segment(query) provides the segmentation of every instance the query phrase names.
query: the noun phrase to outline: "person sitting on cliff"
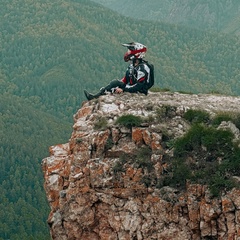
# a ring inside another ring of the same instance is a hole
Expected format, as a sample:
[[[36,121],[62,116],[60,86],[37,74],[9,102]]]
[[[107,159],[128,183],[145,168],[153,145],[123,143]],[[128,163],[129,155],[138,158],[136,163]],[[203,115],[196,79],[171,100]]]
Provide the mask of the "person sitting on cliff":
[[[89,93],[88,91],[84,90],[84,94],[89,101],[102,95],[106,95],[108,93],[115,93],[119,94],[124,92],[137,93],[142,93],[146,95],[148,94],[148,90],[147,83],[149,81],[150,73],[150,69],[146,61],[143,60],[144,57],[147,50],[146,46],[140,43],[136,42],[130,42],[132,43],[121,44],[129,49],[124,55],[124,61],[126,62],[131,61],[127,69],[125,76],[120,80],[112,80],[106,87],[102,87],[98,93],[94,94]]]

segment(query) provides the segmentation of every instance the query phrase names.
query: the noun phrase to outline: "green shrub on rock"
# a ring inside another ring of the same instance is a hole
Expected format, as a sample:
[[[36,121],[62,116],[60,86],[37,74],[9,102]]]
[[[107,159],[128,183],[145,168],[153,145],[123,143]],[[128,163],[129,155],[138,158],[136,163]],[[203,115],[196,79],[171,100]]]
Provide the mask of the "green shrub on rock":
[[[133,114],[129,114],[121,116],[117,119],[116,123],[122,126],[129,128],[139,126],[141,125],[142,121],[141,117],[132,115]]]
[[[199,124],[194,124],[184,136],[176,140],[174,144],[174,159],[171,165],[170,174],[163,179],[164,184],[167,184],[171,186],[180,186],[184,187],[186,180],[188,180],[193,183],[205,184],[208,185],[213,196],[217,196],[221,191],[230,189],[236,185],[231,177],[240,174],[240,149],[233,144],[233,133],[227,130],[217,129],[213,127]]]
[[[210,118],[210,114],[208,112],[201,110],[196,110],[190,109],[185,112],[183,117],[187,120],[192,123],[206,123],[208,122]]]

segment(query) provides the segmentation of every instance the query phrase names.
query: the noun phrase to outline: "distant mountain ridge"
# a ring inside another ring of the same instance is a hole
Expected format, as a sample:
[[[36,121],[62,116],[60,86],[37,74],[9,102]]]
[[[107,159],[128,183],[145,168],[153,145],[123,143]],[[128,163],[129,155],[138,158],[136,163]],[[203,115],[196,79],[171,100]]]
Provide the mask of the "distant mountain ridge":
[[[154,0],[147,2],[143,0],[133,0],[130,2],[126,0],[119,1],[115,0],[93,0],[93,1],[101,4],[123,15],[134,18],[155,21],[160,21],[175,24],[179,24],[194,28],[213,30],[219,32],[240,34],[240,29],[239,25],[240,21],[240,1],[234,0],[220,0],[216,1],[210,0],[201,1],[189,0]]]

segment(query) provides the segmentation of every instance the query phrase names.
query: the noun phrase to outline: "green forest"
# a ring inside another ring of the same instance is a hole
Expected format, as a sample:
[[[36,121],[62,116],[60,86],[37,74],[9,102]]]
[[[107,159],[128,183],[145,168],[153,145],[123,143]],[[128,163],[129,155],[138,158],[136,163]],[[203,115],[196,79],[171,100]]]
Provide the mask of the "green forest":
[[[240,95],[240,71],[239,67],[240,57],[240,42],[238,36],[194,29],[166,23],[138,20],[125,17],[88,0],[52,0],[2,0],[2,6],[0,10],[0,110],[0,165],[0,195],[0,239],[50,239],[47,223],[49,209],[43,187],[43,176],[41,168],[41,162],[43,158],[48,156],[48,146],[67,142],[71,134],[73,122],[73,115],[85,100],[83,93],[83,89],[95,92],[114,78],[122,78],[128,65],[123,61],[123,56],[126,50],[120,44],[125,42],[138,41],[148,46],[147,59],[155,65],[155,71],[156,87],[169,89],[173,91],[181,91],[195,93],[218,93],[232,95]]]

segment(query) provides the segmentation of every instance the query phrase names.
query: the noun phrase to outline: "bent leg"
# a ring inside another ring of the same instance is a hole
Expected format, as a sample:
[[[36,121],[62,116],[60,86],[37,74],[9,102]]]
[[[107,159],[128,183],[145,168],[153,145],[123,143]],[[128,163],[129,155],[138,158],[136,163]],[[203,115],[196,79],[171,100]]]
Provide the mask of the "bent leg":
[[[114,92],[114,89],[118,87],[123,89],[125,86],[126,85],[122,82],[118,80],[113,80],[105,87],[101,88],[99,92],[96,94],[92,94],[88,92],[85,90],[84,89],[84,93],[86,97],[89,100],[93,100],[91,99],[97,98],[102,95],[105,95],[107,90],[107,92]]]
[[[125,86],[126,85],[122,82],[118,80],[113,80],[109,83],[110,84],[106,86],[105,89],[106,91],[110,92],[114,92],[114,89],[118,87],[123,89]]]

